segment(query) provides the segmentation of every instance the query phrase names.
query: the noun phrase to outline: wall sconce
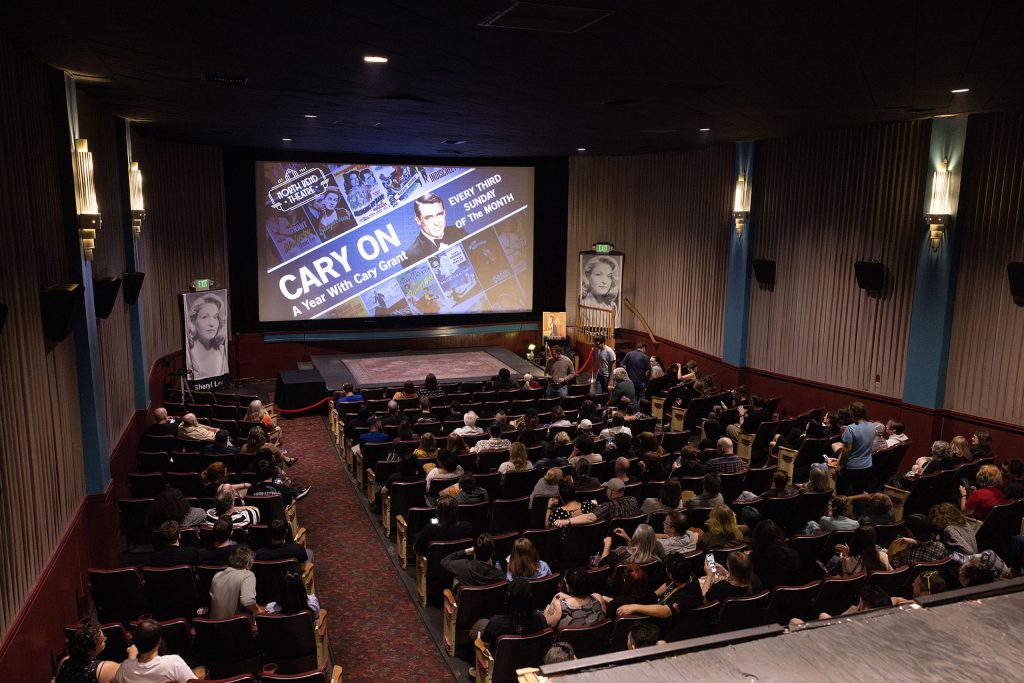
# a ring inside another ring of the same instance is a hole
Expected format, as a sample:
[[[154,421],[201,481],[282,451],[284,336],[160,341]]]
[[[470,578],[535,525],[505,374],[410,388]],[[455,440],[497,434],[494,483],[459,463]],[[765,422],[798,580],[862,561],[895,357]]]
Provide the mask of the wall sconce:
[[[132,231],[135,239],[139,239],[141,235],[142,222],[145,217],[144,202],[144,197],[142,189],[142,176],[138,162],[130,162],[129,177],[130,202],[131,206],[132,222]]]
[[[949,182],[948,159],[944,159],[940,169],[935,171],[933,176],[932,193],[929,212],[925,215],[925,219],[929,226],[929,236],[933,251],[937,251],[941,245],[944,232],[951,219],[949,204]]]
[[[73,166],[75,186],[76,206],[80,236],[86,260],[92,262],[95,245],[96,234],[102,225],[95,189],[93,160],[92,155],[88,150],[88,143],[86,139],[79,138],[75,140],[75,151],[73,159]]]
[[[527,360],[533,361],[535,357],[535,353],[536,345],[532,343],[527,346]]]
[[[737,237],[741,236],[744,227],[749,216],[749,211],[750,199],[744,173],[741,173],[737,179],[734,197],[733,217],[735,221],[735,226]]]

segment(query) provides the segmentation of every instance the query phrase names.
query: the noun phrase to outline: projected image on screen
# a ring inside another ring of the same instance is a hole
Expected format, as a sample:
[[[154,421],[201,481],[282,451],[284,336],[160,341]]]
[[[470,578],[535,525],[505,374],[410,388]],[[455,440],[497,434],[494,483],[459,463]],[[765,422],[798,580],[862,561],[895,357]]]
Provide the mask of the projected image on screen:
[[[257,161],[256,178],[260,320],[279,321],[531,311],[533,303],[533,167],[454,167]]]

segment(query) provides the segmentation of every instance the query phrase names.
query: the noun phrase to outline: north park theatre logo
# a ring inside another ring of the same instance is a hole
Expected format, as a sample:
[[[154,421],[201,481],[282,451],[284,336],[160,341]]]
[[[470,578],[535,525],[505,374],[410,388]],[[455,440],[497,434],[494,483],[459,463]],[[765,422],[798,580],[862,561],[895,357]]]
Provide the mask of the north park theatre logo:
[[[316,167],[310,168],[303,168],[298,172],[293,169],[287,169],[284,179],[272,186],[268,192],[268,197],[273,208],[283,211],[288,210],[293,210],[313,201],[323,194],[329,186],[329,182],[322,169]]]

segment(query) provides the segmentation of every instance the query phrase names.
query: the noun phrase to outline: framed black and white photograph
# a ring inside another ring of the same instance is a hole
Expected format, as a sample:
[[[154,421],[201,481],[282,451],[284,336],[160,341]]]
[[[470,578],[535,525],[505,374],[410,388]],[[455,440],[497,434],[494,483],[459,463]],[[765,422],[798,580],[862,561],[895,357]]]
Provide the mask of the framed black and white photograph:
[[[581,252],[579,265],[580,283],[579,303],[584,306],[607,309],[615,308],[615,328],[621,327],[621,312],[623,253],[613,253]]]
[[[183,321],[185,366],[190,389],[196,391],[207,391],[227,387],[230,377],[228,358],[229,322],[228,293],[226,289],[186,293],[181,294]]]

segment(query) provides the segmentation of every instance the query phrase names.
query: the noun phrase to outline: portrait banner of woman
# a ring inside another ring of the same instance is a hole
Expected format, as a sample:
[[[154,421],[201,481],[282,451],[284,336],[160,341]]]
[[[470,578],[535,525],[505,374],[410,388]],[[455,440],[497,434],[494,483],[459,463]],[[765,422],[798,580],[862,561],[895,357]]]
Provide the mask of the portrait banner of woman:
[[[185,293],[181,295],[183,317],[184,353],[189,388],[194,391],[209,391],[227,387],[230,379],[228,356],[229,318],[227,289]]]
[[[615,327],[621,327],[621,309],[623,258],[623,253],[599,253],[591,252],[580,252],[579,272],[580,276],[580,287],[579,304],[591,307],[609,309],[614,305],[616,313]]]

